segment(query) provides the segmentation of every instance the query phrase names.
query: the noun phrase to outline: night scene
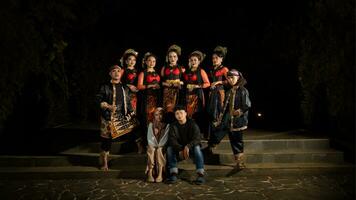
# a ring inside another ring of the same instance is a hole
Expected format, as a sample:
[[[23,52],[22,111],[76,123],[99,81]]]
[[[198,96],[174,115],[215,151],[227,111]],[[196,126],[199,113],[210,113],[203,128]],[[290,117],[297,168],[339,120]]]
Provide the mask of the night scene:
[[[231,1],[141,1],[106,0],[98,1],[69,0],[3,0],[0,5],[0,200],[23,199],[27,200],[134,199],[174,199],[323,200],[347,200],[355,199],[355,14],[355,0]]]

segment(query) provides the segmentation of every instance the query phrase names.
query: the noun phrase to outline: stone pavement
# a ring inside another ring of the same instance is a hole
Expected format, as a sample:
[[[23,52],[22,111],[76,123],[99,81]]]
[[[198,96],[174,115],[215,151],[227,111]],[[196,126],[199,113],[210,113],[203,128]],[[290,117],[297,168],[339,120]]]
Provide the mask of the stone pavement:
[[[62,179],[14,180],[0,180],[0,200],[22,199],[27,200],[34,199],[38,200],[47,199],[65,200],[70,199],[76,200],[87,199],[154,199],[158,200],[177,199],[209,199],[268,200],[343,200],[354,199],[355,181],[354,174],[349,172],[332,174],[328,173],[304,173],[300,170],[295,170],[288,173],[278,173],[278,171],[272,171],[268,174],[244,174],[229,176],[230,177],[221,176],[207,177],[207,181],[205,185],[198,186],[193,184],[194,174],[189,175],[181,178],[177,184],[169,185],[162,183],[147,183],[141,179],[124,179],[120,178],[116,179]]]

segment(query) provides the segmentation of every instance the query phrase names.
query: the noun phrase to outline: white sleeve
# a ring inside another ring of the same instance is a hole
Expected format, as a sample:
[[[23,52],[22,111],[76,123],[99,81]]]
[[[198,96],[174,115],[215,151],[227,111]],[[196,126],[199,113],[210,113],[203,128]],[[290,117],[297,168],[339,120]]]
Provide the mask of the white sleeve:
[[[155,147],[158,145],[155,137],[153,133],[152,125],[153,127],[152,123],[149,123],[148,127],[147,136],[148,145]]]
[[[164,134],[160,140],[159,145],[161,147],[165,146],[166,142],[167,144],[168,139],[169,125],[168,123],[164,131]]]

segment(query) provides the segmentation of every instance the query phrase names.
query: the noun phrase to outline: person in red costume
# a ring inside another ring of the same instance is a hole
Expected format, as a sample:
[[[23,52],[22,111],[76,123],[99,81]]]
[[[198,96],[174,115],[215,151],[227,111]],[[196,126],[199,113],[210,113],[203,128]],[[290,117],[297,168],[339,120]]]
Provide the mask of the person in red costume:
[[[184,76],[184,80],[186,85],[186,106],[187,116],[196,120],[199,127],[202,128],[203,124],[204,123],[200,120],[203,119],[202,113],[205,108],[205,99],[203,89],[209,87],[210,83],[207,75],[204,69],[200,68],[200,64],[203,60],[205,56],[202,52],[198,51],[193,51],[189,56],[189,69],[185,72]]]
[[[180,96],[181,94],[180,89],[182,88],[183,82],[182,80],[185,69],[184,67],[179,65],[178,62],[179,57],[181,54],[181,48],[177,45],[172,45],[168,48],[166,60],[167,61],[167,65],[163,66],[161,70],[162,83],[163,89],[163,106],[164,110],[168,113],[173,113],[174,109],[174,108],[178,103],[180,100]]]
[[[143,60],[143,64],[144,70],[139,74],[137,88],[141,91],[141,95],[140,102],[141,107],[140,111],[138,115],[142,117],[141,121],[145,130],[146,130],[149,123],[153,121],[154,116],[154,112],[157,107],[160,107],[161,102],[160,101],[160,83],[161,79],[159,75],[155,70],[156,62],[156,57],[152,52],[147,52],[144,56]],[[146,132],[148,131],[143,131]]]
[[[124,70],[123,79],[122,81],[124,85],[125,83],[129,89],[129,94],[131,102],[132,107],[135,112],[137,112],[137,92],[139,91],[136,86],[137,85],[138,75],[137,70],[135,67],[138,54],[134,49],[127,49],[124,53],[120,60],[122,66]]]
[[[223,109],[223,105],[225,98],[225,91],[224,87],[227,83],[227,72],[229,71],[228,67],[227,67],[222,64],[225,57],[227,53],[227,47],[217,46],[214,50],[212,56],[212,61],[213,65],[208,72],[211,83],[208,103],[207,107],[207,111],[209,114],[211,124],[209,127],[209,136],[213,132],[215,128],[212,124],[217,121],[219,116]]]

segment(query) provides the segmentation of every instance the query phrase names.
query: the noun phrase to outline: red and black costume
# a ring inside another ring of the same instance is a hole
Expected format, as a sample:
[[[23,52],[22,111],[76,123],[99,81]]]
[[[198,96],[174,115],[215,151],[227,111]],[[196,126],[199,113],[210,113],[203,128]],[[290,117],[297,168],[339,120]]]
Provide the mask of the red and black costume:
[[[124,74],[123,81],[127,86],[131,85],[135,86],[137,85],[137,81],[138,77],[137,71],[136,69],[132,69],[126,68]],[[137,92],[132,92],[134,91],[129,90],[128,94],[130,98],[131,105],[134,111],[137,112]]]
[[[205,99],[204,95],[203,88],[209,87],[210,83],[207,75],[205,71],[199,67],[194,71],[190,69],[185,72],[184,75],[184,79],[186,87],[186,103],[187,113],[188,117],[193,117],[197,113],[198,113],[202,112],[205,107]],[[194,88],[194,89],[190,90],[187,88]],[[195,88],[196,86],[199,88]]]
[[[166,112],[172,112],[174,111],[174,107],[180,102],[181,91],[180,90],[182,81],[183,73],[186,69],[182,66],[177,65],[173,66],[166,66],[162,67],[161,74],[163,80],[161,81],[172,84],[172,86],[165,86],[163,90],[163,107]]]
[[[212,121],[216,120],[221,112],[222,112],[224,100],[225,100],[225,93],[224,86],[223,84],[219,84],[210,90],[209,98],[209,102],[207,106],[208,114],[209,112]],[[209,76],[211,83],[213,83],[219,81],[226,82],[226,75],[228,71],[229,71],[227,67],[221,65],[217,67],[211,67],[209,74]]]
[[[159,84],[161,79],[158,73],[154,71],[149,71],[145,70],[139,74],[138,80],[138,84],[137,89],[142,90],[141,94],[140,105],[141,109],[140,110],[140,114],[142,117],[142,122],[146,125],[153,121],[154,113],[155,109],[161,104],[160,99],[161,95],[160,94],[160,89],[148,88],[147,87],[148,85]],[[140,81],[142,81],[142,86],[140,82]]]

